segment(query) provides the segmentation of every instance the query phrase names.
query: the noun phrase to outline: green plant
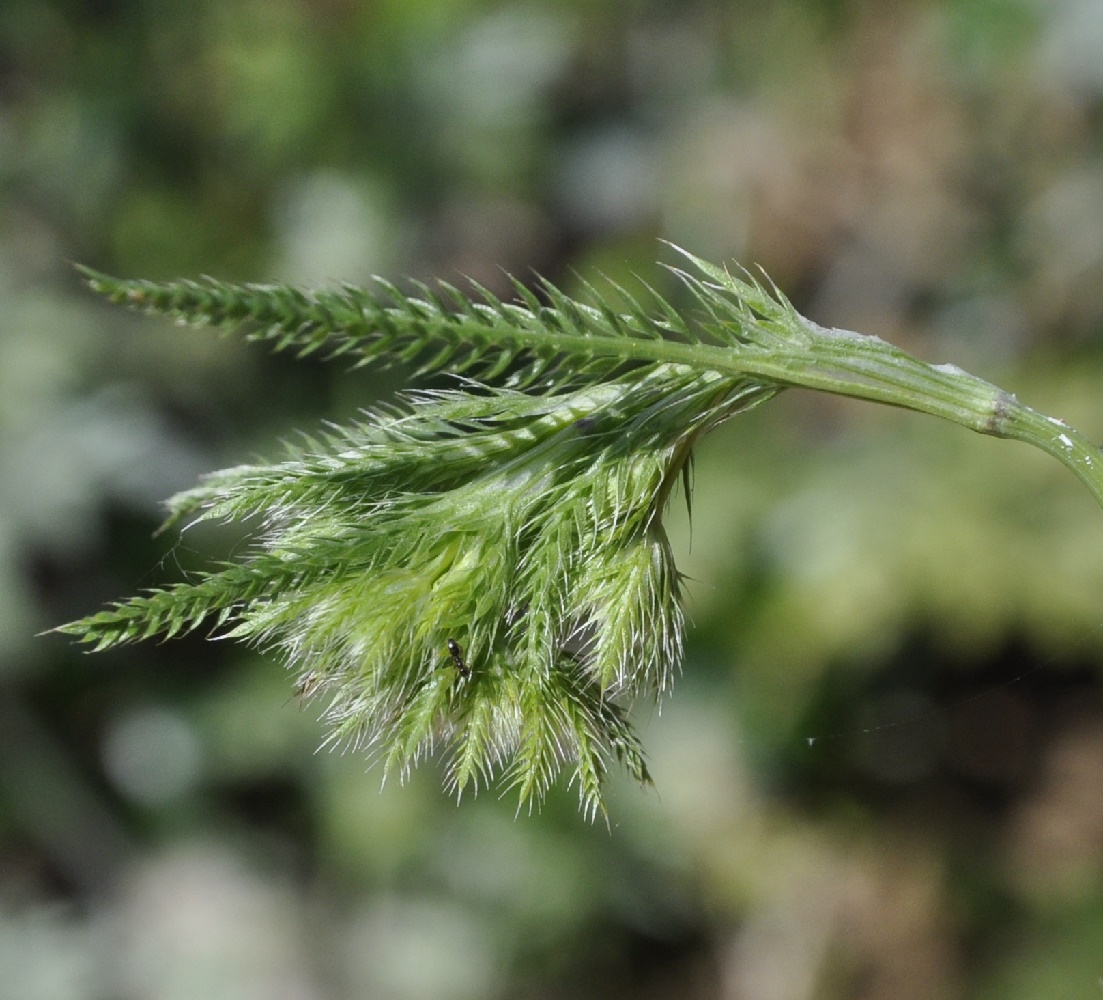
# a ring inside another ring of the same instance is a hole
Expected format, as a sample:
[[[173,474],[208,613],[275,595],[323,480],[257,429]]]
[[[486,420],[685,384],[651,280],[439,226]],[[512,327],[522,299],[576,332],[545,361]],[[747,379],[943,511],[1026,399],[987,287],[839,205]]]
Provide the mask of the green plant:
[[[1014,396],[955,367],[929,365],[874,337],[821,327],[800,316],[777,289],[680,252],[693,271],[672,268],[696,302],[684,315],[645,285],[638,298],[614,284],[607,293],[587,286],[592,306],[573,300],[545,281],[537,294],[517,283],[517,302],[504,303],[476,285],[474,299],[444,283],[408,296],[384,281],[375,289],[306,292],[280,285],[126,281],[86,272],[91,287],[113,301],[189,324],[248,329],[250,337],[302,355],[321,350],[362,363],[400,359],[462,377],[457,390],[411,393],[401,404],[305,443],[276,464],[231,467],[169,501],[169,520],[247,520],[256,530],[253,554],[189,582],[155,590],[58,629],[100,649],[157,635],[172,637],[206,624],[281,654],[299,671],[296,689],[303,697],[328,696],[332,740],[378,751],[387,770],[405,771],[439,747],[447,748],[447,782],[458,795],[501,772],[530,808],[568,762],[587,814],[603,811],[602,780],[614,756],[641,782],[649,781],[643,751],[626,715],[633,698],[666,693],[680,662],[684,629],[679,578],[661,520],[672,490],[687,473],[695,441],[714,426],[794,385],[900,406],[946,418],[982,433],[1026,441],[1054,455],[1077,474],[1103,505],[1103,455],[1073,429],[1018,402]]]

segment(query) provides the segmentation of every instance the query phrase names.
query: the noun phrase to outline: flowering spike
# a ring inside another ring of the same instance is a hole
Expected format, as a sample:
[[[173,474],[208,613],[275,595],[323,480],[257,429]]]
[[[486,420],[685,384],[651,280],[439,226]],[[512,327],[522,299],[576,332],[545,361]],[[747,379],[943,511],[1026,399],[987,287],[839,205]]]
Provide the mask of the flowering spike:
[[[1028,441],[1064,461],[1103,503],[1103,456],[1075,431],[1018,403],[1013,396],[954,367],[928,365],[875,338],[822,328],[800,316],[772,284],[734,275],[676,248],[696,273],[672,268],[698,309],[682,314],[646,284],[638,296],[614,285],[612,297],[584,284],[592,303],[577,302],[548,282],[539,282],[544,301],[515,281],[519,301],[506,304],[478,285],[470,300],[452,285],[415,285],[415,298],[380,278],[370,287],[307,292],[281,285],[231,285],[215,281],[122,281],[85,270],[90,286],[114,302],[197,326],[243,327],[249,337],[302,356],[318,351],[358,363],[407,360],[426,372],[446,365],[463,375],[458,389],[416,393],[289,449],[283,461],[227,469],[169,500],[168,525],[184,520],[246,521],[255,530],[252,554],[198,578],[139,596],[57,629],[99,650],[149,637],[179,635],[205,625],[282,655],[296,673],[295,696],[327,699],[328,742],[373,750],[398,775],[443,749],[447,787],[458,796],[500,775],[530,810],[565,767],[576,783],[584,816],[604,815],[603,780],[613,757],[644,785],[652,780],[626,712],[636,697],[657,697],[668,691],[681,663],[684,633],[679,575],[662,525],[663,511],[680,476],[689,504],[691,451],[702,433],[792,385],[898,405],[944,417],[980,432]]]

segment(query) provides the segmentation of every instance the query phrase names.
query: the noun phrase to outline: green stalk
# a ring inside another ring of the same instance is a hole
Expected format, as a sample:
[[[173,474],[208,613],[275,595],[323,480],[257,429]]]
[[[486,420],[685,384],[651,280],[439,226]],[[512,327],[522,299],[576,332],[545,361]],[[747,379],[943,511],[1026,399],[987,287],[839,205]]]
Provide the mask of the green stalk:
[[[1025,442],[1039,448],[1057,459],[1074,473],[1089,490],[1099,504],[1103,507],[1103,452],[1082,434],[1058,419],[1044,415],[1020,403],[1011,396],[1013,405],[1002,419],[1000,429],[991,431],[996,435]]]
[[[952,365],[930,365],[877,338],[844,331],[815,328],[816,339],[805,353],[757,358],[740,357],[723,367],[716,361],[718,370],[756,375],[782,383],[900,407],[936,416],[986,435],[1021,441],[1043,450],[1069,468],[1089,490],[1103,508],[1103,452],[1086,437],[1057,418],[1047,416],[1020,402],[1015,395]]]

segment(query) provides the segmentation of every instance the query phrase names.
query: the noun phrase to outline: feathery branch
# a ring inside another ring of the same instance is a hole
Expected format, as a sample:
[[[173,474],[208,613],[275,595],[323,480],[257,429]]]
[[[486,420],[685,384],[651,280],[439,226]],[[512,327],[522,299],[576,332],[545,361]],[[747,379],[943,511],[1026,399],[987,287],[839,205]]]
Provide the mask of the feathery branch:
[[[85,272],[91,287],[114,302],[191,325],[235,329],[281,350],[368,362],[410,362],[422,372],[444,370],[465,378],[462,389],[408,394],[401,403],[310,439],[277,462],[224,469],[168,501],[168,525],[184,520],[245,521],[253,531],[253,551],[245,558],[191,582],[149,592],[57,629],[99,649],[160,635],[170,637],[205,625],[282,655],[298,673],[297,693],[326,699],[331,741],[370,749],[399,774],[442,749],[448,788],[458,796],[501,775],[530,809],[567,766],[587,816],[604,811],[603,780],[613,758],[644,784],[651,779],[627,713],[634,699],[666,693],[681,664],[684,631],[680,580],[661,520],[673,487],[687,473],[693,446],[710,428],[796,385],[938,414],[979,432],[1028,441],[1065,462],[1103,503],[1103,459],[1096,448],[1061,422],[1036,413],[1002,390],[953,367],[929,365],[878,339],[820,327],[801,316],[775,287],[720,269],[679,249],[691,270],[673,268],[695,306],[682,313],[653,290],[587,289],[595,304],[578,303],[546,281],[534,292],[515,282],[516,302],[504,302],[476,285],[470,297],[451,285],[417,286],[412,296],[380,278],[373,287],[308,292],[282,285],[232,285],[212,280],[156,283]]]

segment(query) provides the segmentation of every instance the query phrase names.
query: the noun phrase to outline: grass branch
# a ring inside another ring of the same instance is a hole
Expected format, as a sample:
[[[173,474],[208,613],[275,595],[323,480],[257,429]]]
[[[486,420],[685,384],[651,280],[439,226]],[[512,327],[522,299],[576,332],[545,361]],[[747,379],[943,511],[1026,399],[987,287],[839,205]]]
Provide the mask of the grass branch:
[[[532,807],[566,767],[588,817],[604,812],[603,779],[615,760],[644,784],[651,780],[629,714],[636,698],[661,698],[680,669],[684,636],[680,578],[662,522],[666,505],[702,434],[793,386],[929,413],[983,434],[1023,441],[1051,454],[1074,472],[1103,506],[1103,455],[1064,422],[1039,414],[1003,390],[950,364],[930,365],[875,337],[819,326],[800,315],[777,289],[744,273],[734,274],[679,250],[687,269],[673,268],[691,305],[678,309],[651,289],[587,288],[592,302],[575,301],[546,281],[533,290],[515,283],[516,301],[504,302],[484,289],[417,285],[409,295],[382,279],[371,287],[308,292],[283,285],[233,285],[211,280],[155,283],[85,272],[90,285],[109,300],[188,325],[233,330],[282,350],[384,364],[399,361],[463,376],[459,389],[416,393],[302,444],[275,462],[226,469],[168,501],[168,521],[245,521],[255,529],[252,549],[237,561],[185,582],[131,598],[58,629],[97,649],[206,627],[278,654],[296,671],[295,692],[303,698],[326,698],[331,741],[370,750],[399,775],[440,750],[447,787],[458,797],[498,777],[517,790],[520,806]]]

